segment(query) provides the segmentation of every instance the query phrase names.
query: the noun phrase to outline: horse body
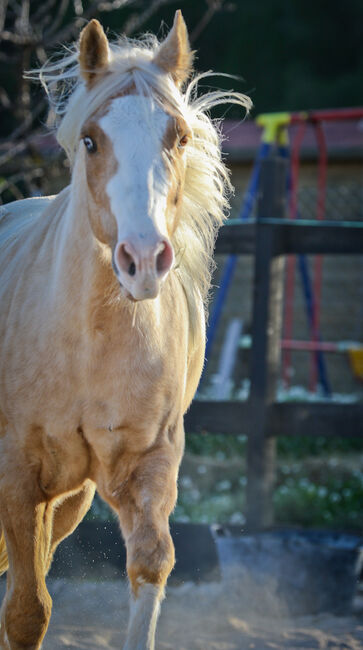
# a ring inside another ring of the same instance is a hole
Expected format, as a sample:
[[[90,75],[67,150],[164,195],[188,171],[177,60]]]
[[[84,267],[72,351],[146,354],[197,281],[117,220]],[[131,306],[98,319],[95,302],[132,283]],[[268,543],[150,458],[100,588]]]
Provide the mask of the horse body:
[[[47,511],[48,527],[47,533],[48,565],[54,548],[52,541],[52,509],[60,514],[59,498],[82,490],[88,505],[93,486],[88,481],[95,482],[101,494],[118,513],[125,538],[135,533],[135,515],[130,513],[131,508],[140,510],[139,535],[144,538],[148,529],[157,531],[166,524],[158,510],[165,509],[166,520],[175,503],[177,473],[183,449],[182,415],[185,409],[185,391],[187,383],[188,320],[186,299],[178,278],[170,275],[159,297],[136,307],[123,301],[105,303],[105,296],[118,291],[118,282],[103,258],[103,251],[90,237],[87,215],[75,210],[68,189],[28,222],[26,206],[22,206],[22,230],[19,224],[11,250],[3,251],[4,267],[0,271],[11,276],[12,281],[1,301],[3,307],[0,329],[5,351],[1,365],[2,387],[1,492],[8,503],[15,488],[18,496],[12,514],[13,519],[21,519],[42,503]],[[67,251],[62,264],[50,254],[63,242]],[[5,243],[7,226],[11,230],[17,217],[4,216],[2,225]],[[171,544],[166,530],[167,544],[170,548],[169,570],[173,563]],[[145,496],[138,484],[143,478],[146,473]],[[150,538],[149,551],[154,553],[157,541]],[[4,517],[8,546],[13,543]],[[201,345],[197,366],[201,366],[204,351]],[[22,531],[24,535],[33,534],[29,523]],[[67,221],[75,216],[71,229]],[[152,562],[147,562],[148,570],[152,571]]]
[[[96,105],[78,120],[78,138],[69,139],[73,167],[71,184],[56,197],[27,200],[5,206],[0,213],[0,484],[0,518],[3,531],[0,569],[6,569],[8,555],[8,586],[1,612],[0,647],[9,650],[39,648],[48,624],[52,605],[44,580],[57,544],[73,531],[91,504],[95,487],[118,515],[127,550],[127,568],[132,590],[129,628],[125,650],[153,649],[156,621],[165,583],[174,563],[174,551],[167,521],[176,501],[178,470],[184,447],[183,415],[197,387],[204,359],[204,310],[201,290],[209,257],[195,261],[196,253],[214,242],[214,227],[204,236],[202,226],[190,221],[188,235],[179,236],[189,215],[203,214],[203,207],[191,199],[197,191],[196,173],[203,189],[203,169],[189,168],[183,150],[191,132],[183,112],[174,109],[173,90],[163,102],[137,91],[137,78],[127,80],[116,92],[108,69],[110,58],[106,36],[94,20],[82,32],[79,59],[85,83],[81,89]],[[178,13],[172,32],[152,60],[145,61],[158,81],[162,69],[177,85],[191,61],[183,18]],[[212,219],[213,209],[221,220],[220,188],[224,171],[217,159],[215,172],[205,154],[204,180],[211,174],[215,204],[205,195],[204,219]],[[202,118],[200,128],[212,133],[210,145],[216,157],[216,135]],[[111,84],[101,102],[97,94],[103,83]],[[132,131],[135,148],[131,149],[127,134]],[[125,72],[136,63],[132,56]],[[181,247],[190,245],[192,255]]]
[[[31,453],[32,440],[37,439],[34,431],[42,429],[45,449],[47,437],[59,443],[59,454],[68,458],[59,459],[58,485],[54,489],[60,493],[67,489],[75,489],[85,477],[81,469],[94,478],[96,458],[88,458],[95,445],[98,455],[103,456],[102,447],[107,438],[121,438],[116,444],[122,449],[141,453],[155,442],[161,423],[177,420],[185,408],[188,336],[187,304],[179,280],[171,274],[166,282],[162,294],[155,299],[139,305],[111,298],[120,290],[114,274],[103,258],[103,250],[92,239],[86,215],[72,205],[71,188],[67,188],[38,215],[30,219],[24,206],[13,204],[5,208],[0,231],[7,246],[2,252],[1,274],[12,279],[2,285],[0,331],[4,354],[1,365],[2,387],[2,410],[13,430],[19,432],[18,444],[26,439],[27,453]],[[76,458],[78,472],[70,472],[74,485],[68,485],[61,472],[67,469],[72,457]],[[15,218],[22,221],[23,230],[17,225],[17,235],[10,250],[6,230],[13,230]],[[61,263],[54,253],[63,239],[66,252]],[[86,471],[77,450],[85,444]],[[19,217],[11,216],[11,211],[22,207]],[[67,208],[72,219],[74,223],[68,225]],[[132,426],[134,434],[129,436],[126,431]],[[35,199],[28,206],[34,210]],[[66,435],[68,444],[62,449]],[[29,457],[27,464],[36,462]],[[44,198],[38,201],[43,208]]]

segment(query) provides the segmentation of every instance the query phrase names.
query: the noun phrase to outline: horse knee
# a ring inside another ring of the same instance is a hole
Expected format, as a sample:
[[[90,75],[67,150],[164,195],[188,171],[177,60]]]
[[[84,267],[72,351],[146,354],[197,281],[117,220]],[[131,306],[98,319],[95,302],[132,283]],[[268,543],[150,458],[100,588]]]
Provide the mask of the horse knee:
[[[23,650],[27,648],[35,649],[39,648],[48,626],[51,614],[52,602],[50,595],[46,592],[41,595],[35,595],[30,599],[23,593],[14,593],[10,599],[5,602],[5,610],[3,618],[4,627],[4,631],[10,646],[11,650]]]
[[[127,544],[127,570],[133,592],[136,596],[140,586],[146,583],[152,584],[162,589],[175,563],[175,554],[173,542],[171,537],[169,531],[162,532],[153,527],[148,528],[142,528],[132,535]]]

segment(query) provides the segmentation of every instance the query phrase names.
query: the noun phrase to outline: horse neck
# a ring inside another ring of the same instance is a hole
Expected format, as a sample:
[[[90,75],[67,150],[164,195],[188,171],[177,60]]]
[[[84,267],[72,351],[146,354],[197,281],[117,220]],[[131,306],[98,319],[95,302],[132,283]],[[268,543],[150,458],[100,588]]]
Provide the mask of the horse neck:
[[[71,184],[65,192],[66,200],[54,207],[57,213],[52,221],[52,254],[48,294],[51,312],[57,321],[77,323],[77,327],[82,330],[87,329],[92,326],[89,322],[98,306],[105,302],[105,296],[109,296],[119,288],[110,263],[106,261],[102,249],[102,245],[97,241],[92,232],[88,215],[86,188],[83,181],[73,175]]]

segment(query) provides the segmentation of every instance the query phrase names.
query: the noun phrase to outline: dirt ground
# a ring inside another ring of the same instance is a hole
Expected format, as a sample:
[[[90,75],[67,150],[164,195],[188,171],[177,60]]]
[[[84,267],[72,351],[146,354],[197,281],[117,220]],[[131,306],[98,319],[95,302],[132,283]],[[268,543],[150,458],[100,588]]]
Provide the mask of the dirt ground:
[[[363,602],[356,601],[354,614],[342,617],[325,614],[290,619],[277,611],[268,617],[260,613],[242,611],[238,593],[226,583],[206,583],[199,586],[186,582],[183,586],[168,588],[159,623],[156,646],[157,650],[249,650],[286,649],[363,650]],[[125,637],[128,612],[128,589],[125,582],[74,582],[62,579],[48,580],[48,586],[53,598],[53,614],[50,626],[42,650],[120,650]]]

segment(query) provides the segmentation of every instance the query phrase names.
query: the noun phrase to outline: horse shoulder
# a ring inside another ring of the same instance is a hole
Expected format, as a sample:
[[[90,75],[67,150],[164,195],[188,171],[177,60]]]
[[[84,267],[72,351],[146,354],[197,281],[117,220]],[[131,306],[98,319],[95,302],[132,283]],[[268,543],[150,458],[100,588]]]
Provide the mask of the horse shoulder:
[[[0,226],[7,224],[11,227],[15,220],[20,219],[25,221],[33,217],[38,217],[51,203],[54,200],[55,196],[42,197],[35,197],[14,201],[4,205],[0,206]]]

